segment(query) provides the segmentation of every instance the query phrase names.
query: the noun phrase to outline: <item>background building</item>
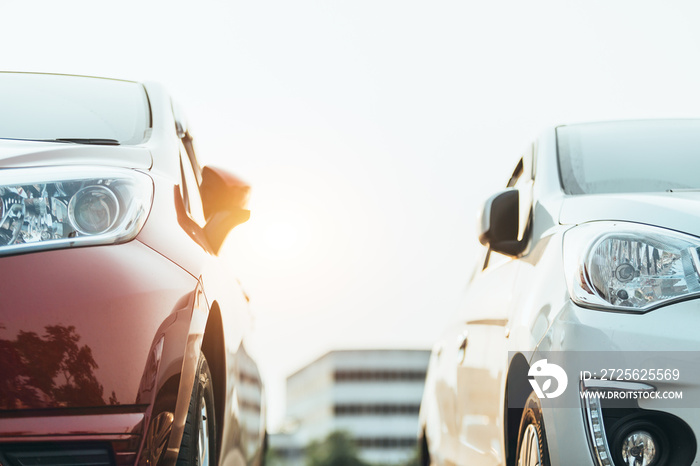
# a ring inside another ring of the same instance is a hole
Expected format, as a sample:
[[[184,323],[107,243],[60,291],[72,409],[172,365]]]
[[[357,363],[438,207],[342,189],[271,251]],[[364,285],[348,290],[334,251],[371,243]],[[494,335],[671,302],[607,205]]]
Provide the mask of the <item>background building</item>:
[[[323,439],[332,431],[343,430],[352,434],[364,460],[371,463],[398,464],[407,461],[414,453],[418,431],[418,414],[430,352],[426,350],[347,350],[330,352],[288,377],[287,382],[287,417],[294,432],[272,438],[272,447],[279,446],[292,465],[302,460],[301,450],[311,441]]]

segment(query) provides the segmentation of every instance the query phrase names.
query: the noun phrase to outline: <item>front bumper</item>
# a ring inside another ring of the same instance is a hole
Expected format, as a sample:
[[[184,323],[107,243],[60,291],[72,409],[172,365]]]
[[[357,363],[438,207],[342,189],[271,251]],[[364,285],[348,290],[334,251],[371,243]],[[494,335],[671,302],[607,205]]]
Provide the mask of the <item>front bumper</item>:
[[[598,464],[595,455],[595,440],[585,416],[586,404],[581,397],[582,386],[581,371],[588,371],[587,377],[613,379],[622,387],[633,387],[636,381],[650,385],[660,392],[682,392],[682,399],[642,398],[616,405],[608,401],[603,402],[603,417],[625,415],[624,409],[636,410],[655,419],[677,419],[671,424],[686,425],[692,438],[683,438],[682,448],[691,448],[693,452],[686,464],[700,464],[700,456],[697,452],[697,439],[700,432],[700,374],[696,374],[700,355],[700,300],[691,300],[663,307],[645,314],[626,314],[584,309],[568,301],[554,320],[531,359],[531,363],[547,355],[559,355],[558,363],[567,368],[569,376],[568,399],[550,403],[548,399],[543,402],[543,413],[552,464]],[[626,378],[624,369],[652,369],[660,364],[665,368],[679,368],[679,380],[640,380],[639,372],[636,379],[620,380]],[[613,422],[607,422],[605,430],[610,437]],[[671,462],[666,466],[684,466],[678,462]],[[612,375],[609,369],[623,369]],[[610,449],[615,449],[610,438]]]
[[[174,263],[138,241],[125,244],[49,251],[0,258],[0,453],[13,465],[11,450],[25,447],[36,451],[67,447],[79,452],[103,447],[115,465],[134,464],[141,451],[140,464],[148,464],[164,452],[170,432],[181,432],[191,391],[193,373],[187,369],[198,356],[201,335],[192,335],[193,310],[201,298],[197,280]]]

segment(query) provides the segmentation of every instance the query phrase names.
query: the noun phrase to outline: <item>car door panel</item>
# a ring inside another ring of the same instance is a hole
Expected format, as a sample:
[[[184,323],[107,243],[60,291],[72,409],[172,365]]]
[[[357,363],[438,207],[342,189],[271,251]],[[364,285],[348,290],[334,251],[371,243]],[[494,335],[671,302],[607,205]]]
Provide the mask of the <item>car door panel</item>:
[[[519,261],[508,259],[501,263],[488,267],[471,282],[465,301],[466,305],[461,312],[461,333],[466,336],[465,348],[456,347],[457,363],[453,370],[455,374],[454,397],[456,401],[455,420],[458,430],[459,456],[457,461],[461,464],[474,460],[477,464],[492,465],[502,464],[503,459],[502,436],[502,417],[500,413],[504,375],[507,362],[507,331],[511,316],[513,296],[521,267]]]

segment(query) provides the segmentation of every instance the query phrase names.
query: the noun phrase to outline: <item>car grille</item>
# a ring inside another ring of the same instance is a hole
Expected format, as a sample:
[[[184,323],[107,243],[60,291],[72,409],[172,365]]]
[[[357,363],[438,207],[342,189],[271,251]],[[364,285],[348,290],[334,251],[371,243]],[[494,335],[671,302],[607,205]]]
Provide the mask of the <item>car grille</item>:
[[[5,466],[114,466],[113,456],[109,447],[102,445],[89,444],[85,445],[44,445],[28,444],[19,446],[0,446],[0,465]]]

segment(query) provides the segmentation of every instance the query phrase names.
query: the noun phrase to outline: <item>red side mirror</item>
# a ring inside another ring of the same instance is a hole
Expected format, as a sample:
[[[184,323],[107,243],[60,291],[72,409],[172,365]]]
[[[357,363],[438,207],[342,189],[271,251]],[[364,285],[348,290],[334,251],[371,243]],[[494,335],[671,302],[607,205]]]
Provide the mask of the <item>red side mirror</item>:
[[[217,167],[205,166],[202,170],[202,180],[200,188],[205,216],[208,220],[214,213],[226,210],[236,210],[247,209],[250,187],[247,183],[228,171]]]
[[[202,170],[202,180],[200,188],[204,212],[207,222],[204,229],[208,241],[214,253],[218,253],[227,235],[234,227],[247,221],[250,216],[250,212],[247,208],[250,190],[250,186],[238,177],[221,168],[206,166]]]

